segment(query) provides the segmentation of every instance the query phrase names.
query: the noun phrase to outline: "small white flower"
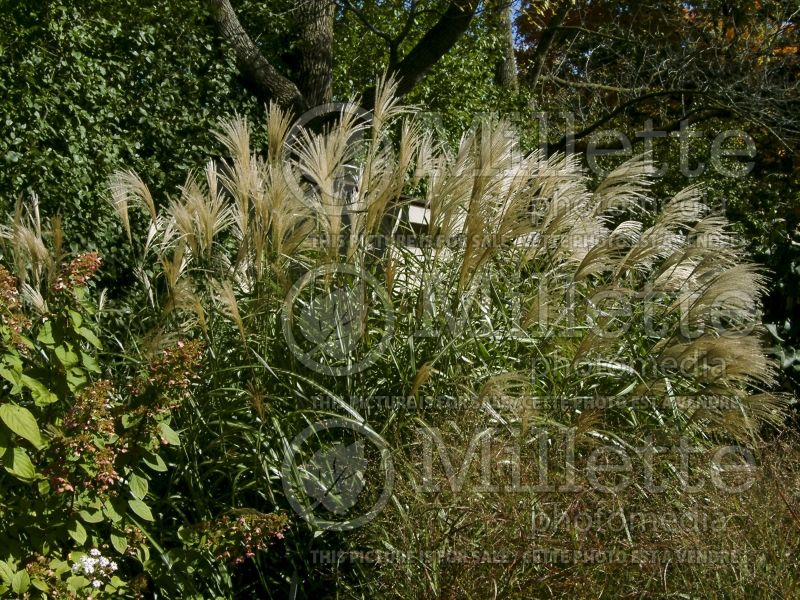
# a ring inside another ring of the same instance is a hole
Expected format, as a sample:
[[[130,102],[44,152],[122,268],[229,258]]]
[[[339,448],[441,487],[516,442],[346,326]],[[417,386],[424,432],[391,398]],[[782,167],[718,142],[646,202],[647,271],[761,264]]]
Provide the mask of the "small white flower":
[[[80,559],[84,568],[90,567],[92,568],[97,564],[98,560],[94,558],[84,556]]]
[[[111,561],[109,566],[111,571],[113,572],[117,570],[118,567],[116,562],[115,561]]]
[[[91,555],[96,557],[101,555],[101,552],[96,548],[94,548],[89,551],[90,556]]]
[[[76,573],[81,567],[81,565],[77,563],[74,563],[71,568],[72,572]]]
[[[101,568],[105,568],[109,566],[110,562],[106,557],[100,557],[99,560],[99,564]]]
[[[95,579],[95,580],[92,581],[92,586],[95,588],[100,588],[102,584],[100,580]]]

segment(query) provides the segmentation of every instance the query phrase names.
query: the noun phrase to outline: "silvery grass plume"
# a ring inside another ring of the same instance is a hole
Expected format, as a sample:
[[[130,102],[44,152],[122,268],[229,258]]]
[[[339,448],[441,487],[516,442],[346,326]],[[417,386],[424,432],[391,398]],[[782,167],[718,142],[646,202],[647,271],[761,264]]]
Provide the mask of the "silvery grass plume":
[[[644,156],[619,165],[593,190],[576,157],[520,152],[506,122],[487,123],[463,136],[457,148],[451,149],[422,127],[411,110],[396,103],[393,81],[379,81],[376,107],[366,123],[354,108],[343,108],[336,122],[320,131],[302,130],[288,139],[294,118],[272,104],[267,111],[267,156],[252,153],[248,121],[236,116],[223,123],[215,134],[230,156],[220,164],[210,162],[201,177],[190,175],[179,196],[156,212],[148,189],[135,175],[125,172],[112,177],[112,201],[127,231],[129,204],[145,210],[151,218],[140,272],[153,308],[182,315],[181,328],[228,322],[232,335],[265,355],[288,355],[284,339],[265,340],[261,331],[290,287],[315,265],[346,264],[376,279],[388,293],[397,319],[390,344],[373,371],[399,371],[369,388],[376,392],[421,393],[431,390],[480,395],[491,381],[505,381],[502,407],[489,395],[482,404],[505,423],[526,425],[540,420],[590,424],[594,429],[644,434],[656,427],[706,437],[720,432],[740,438],[757,435],[760,426],[782,422],[786,398],[770,393],[776,375],[760,341],[759,306],[767,282],[759,267],[746,261],[725,219],[703,203],[701,188],[687,187],[655,213],[649,191],[654,169]],[[426,208],[426,232],[409,241],[410,228],[400,218],[411,201]],[[366,294],[360,300],[375,309],[358,311],[358,332],[377,331],[378,298]],[[409,354],[422,330],[429,332],[426,355]],[[402,359],[416,365],[410,379],[399,375]],[[587,418],[586,398],[603,409]],[[35,243],[28,251],[39,258]],[[403,389],[375,389],[395,385]]]
[[[20,197],[16,203],[14,212],[8,225],[0,225],[0,259],[5,259],[12,267],[24,302],[39,315],[46,316],[49,311],[47,299],[49,290],[54,284],[58,276],[64,254],[61,218],[57,215],[44,222],[40,213],[38,198],[34,193],[26,205]]]
[[[53,269],[56,264],[55,258],[49,249],[39,207],[38,197],[34,194],[28,204],[23,203],[20,197],[17,202],[9,225],[0,226],[0,241],[5,241],[4,245],[14,269],[14,273],[22,285],[32,279],[32,285],[38,288],[43,279],[53,275]],[[56,254],[61,252],[61,236],[60,221],[56,217],[52,223],[53,238]]]

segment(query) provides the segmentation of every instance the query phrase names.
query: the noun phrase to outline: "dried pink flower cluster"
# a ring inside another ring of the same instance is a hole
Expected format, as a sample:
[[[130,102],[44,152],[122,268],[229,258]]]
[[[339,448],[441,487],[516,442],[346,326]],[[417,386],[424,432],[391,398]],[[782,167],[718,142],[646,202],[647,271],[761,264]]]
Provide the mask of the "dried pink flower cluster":
[[[96,252],[90,252],[81,254],[62,269],[52,286],[55,291],[62,291],[86,285],[100,267],[102,260]]]
[[[174,347],[164,349],[158,357],[152,361],[149,367],[148,385],[162,388],[166,391],[177,391],[179,395],[183,395],[197,378],[197,371],[203,357],[203,343],[198,340],[179,340]]]
[[[9,328],[13,338],[17,337],[26,329],[30,326],[30,322],[21,311],[21,304],[19,298],[19,293],[16,280],[4,266],[0,265],[0,324]],[[18,345],[18,339],[11,339],[13,344]]]
[[[49,559],[43,555],[35,554],[32,561],[24,567],[31,579],[37,579],[46,582],[48,587],[47,597],[51,599],[74,599],[78,597],[73,591],[69,590],[67,585],[50,565]]]
[[[102,434],[110,436],[115,433],[114,421],[111,415],[113,386],[109,380],[99,380],[80,390],[76,396],[76,402],[67,412],[64,418],[64,428],[75,432]]]
[[[204,344],[198,340],[179,340],[171,347],[163,349],[149,364],[146,370],[127,384],[127,391],[135,399],[134,406],[128,413],[133,420],[142,420],[143,424],[138,430],[143,439],[148,438],[157,445],[169,443],[158,424],[163,421],[163,417],[168,415],[188,398],[192,384],[198,380],[204,351]]]
[[[124,532],[128,545],[125,554],[132,556],[136,556],[136,549],[141,547],[146,544],[147,539],[142,529],[135,526],[129,525],[124,528]]]
[[[284,539],[284,532],[288,526],[288,517],[281,513],[261,513],[254,510],[248,510],[231,516],[225,515],[213,522],[204,522],[198,525],[197,529],[203,539],[202,546],[215,553],[217,560],[222,560],[238,566],[248,559],[255,556],[256,552],[266,550],[268,546],[276,540]]]
[[[19,295],[15,278],[9,272],[4,266],[0,265],[0,297],[1,307],[10,312],[16,310],[19,304]]]
[[[110,441],[116,436],[115,420],[112,411],[111,396],[113,392],[112,382],[105,380],[100,380],[83,389],[77,394],[75,403],[67,412],[64,418],[64,427],[65,435],[56,439],[51,448],[53,455],[48,471],[51,476],[51,484],[57,493],[75,492],[75,477],[91,473],[91,478],[80,481],[83,487],[105,494],[121,479],[114,466],[118,453],[125,452]],[[79,462],[87,468],[75,469],[72,473],[67,466]]]

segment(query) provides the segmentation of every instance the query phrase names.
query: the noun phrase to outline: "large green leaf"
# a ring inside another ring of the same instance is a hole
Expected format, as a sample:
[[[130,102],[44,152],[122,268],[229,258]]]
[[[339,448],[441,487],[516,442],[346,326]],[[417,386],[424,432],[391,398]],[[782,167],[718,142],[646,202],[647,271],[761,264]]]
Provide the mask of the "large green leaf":
[[[117,499],[104,502],[102,510],[105,515],[113,522],[116,523],[122,520],[125,510],[124,505]]]
[[[5,428],[0,426],[0,458],[2,458],[5,454],[11,445],[10,432]]]
[[[8,453],[3,457],[4,465],[7,471],[23,481],[28,481],[33,480],[36,476],[36,471],[34,466],[25,450],[20,447],[15,447],[12,453]]]
[[[86,587],[91,583],[88,579],[82,576],[75,575],[67,578],[67,586],[71,591],[76,592],[81,589]]]
[[[20,595],[24,593],[29,589],[30,585],[30,579],[28,574],[26,570],[23,569],[16,572],[12,578],[11,582],[12,590],[16,593]]]
[[[147,452],[143,454],[143,461],[148,467],[157,472],[163,472],[167,471],[167,465],[158,453]]]
[[[124,555],[128,547],[127,537],[121,532],[113,531],[110,536],[111,543],[115,550],[120,554]]]
[[[167,423],[159,423],[159,428],[161,436],[171,445],[180,446],[180,438],[179,434],[166,424]]]
[[[1,362],[0,363],[0,377],[2,377],[15,387],[10,392],[15,395],[19,393],[20,389],[20,384],[22,375],[21,370],[12,367],[10,368]]]
[[[12,579],[14,574],[14,571],[9,564],[3,561],[0,561],[0,578],[6,583],[10,585]]]
[[[149,507],[142,501],[137,499],[133,499],[128,501],[129,506],[134,513],[140,517],[148,521],[154,521],[152,513]]]
[[[77,330],[79,334],[96,348],[99,349],[103,346],[100,341],[94,333],[94,332],[89,329],[85,327],[82,327]]]
[[[148,491],[149,485],[147,479],[134,473],[129,477],[129,487],[132,493],[137,499],[142,500],[144,499]]]
[[[0,419],[13,432],[27,440],[38,449],[42,447],[42,443],[40,431],[34,415],[28,410],[22,407],[12,403],[0,404]]]
[[[21,377],[21,381],[31,392],[31,394],[37,406],[45,406],[56,402],[58,399],[57,395],[51,392],[44,384],[33,378],[23,374]]]
[[[83,545],[87,538],[87,532],[83,525],[78,520],[74,520],[68,527],[68,532],[71,537],[75,540],[78,545]]]
[[[41,327],[37,336],[37,340],[41,343],[45,345],[54,345],[55,341],[52,330],[52,324],[50,321],[46,321]]]
[[[98,510],[90,512],[89,510],[82,510],[78,513],[85,523],[98,523],[103,521],[103,515],[102,511]]]
[[[80,361],[79,357],[72,349],[70,345],[65,346],[60,346],[56,347],[55,352],[56,356],[66,370],[77,365]]]

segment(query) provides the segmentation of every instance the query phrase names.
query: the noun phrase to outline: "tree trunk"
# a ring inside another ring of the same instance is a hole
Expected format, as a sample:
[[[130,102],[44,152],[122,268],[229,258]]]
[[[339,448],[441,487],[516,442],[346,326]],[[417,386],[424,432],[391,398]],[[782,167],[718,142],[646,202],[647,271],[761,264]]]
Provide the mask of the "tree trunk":
[[[308,106],[311,107],[330,102],[332,97],[333,43],[333,36],[335,3],[329,0],[305,0],[298,3],[299,47],[300,58],[299,81],[300,89]]]
[[[215,23],[221,36],[233,50],[237,65],[246,86],[262,101],[275,101],[285,108],[293,109],[297,117],[313,106],[330,102],[332,95],[333,45],[333,29],[336,3],[331,0],[303,0],[296,5],[299,44],[298,48],[299,60],[297,83],[278,72],[263,55],[240,23],[229,0],[207,0]],[[425,76],[432,66],[446,54],[469,28],[479,4],[479,0],[452,0],[437,22],[422,37],[400,62],[390,67],[390,72],[398,81],[397,95],[403,96],[412,90]],[[371,107],[374,102],[375,88],[370,88],[364,92],[363,100],[366,107]]]
[[[500,60],[496,66],[496,79],[498,84],[502,87],[508,89],[517,89],[518,85],[517,65],[514,50],[514,39],[512,9],[512,2],[509,0],[500,0],[504,4],[499,8],[500,14],[500,23],[503,40],[502,39],[504,57]]]

